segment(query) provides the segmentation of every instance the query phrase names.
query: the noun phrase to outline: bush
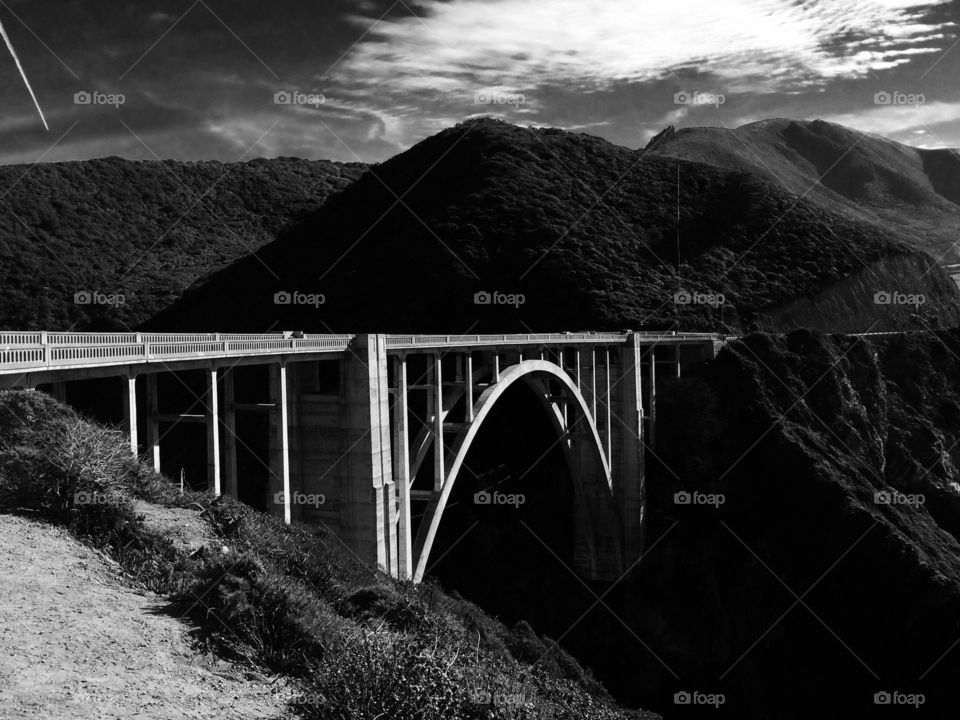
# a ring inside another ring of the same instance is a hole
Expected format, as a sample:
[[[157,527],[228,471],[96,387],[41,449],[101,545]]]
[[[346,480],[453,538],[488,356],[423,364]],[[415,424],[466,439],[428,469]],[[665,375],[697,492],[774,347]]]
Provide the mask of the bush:
[[[302,674],[308,663],[323,659],[328,644],[336,643],[344,622],[331,617],[329,609],[300,584],[270,571],[252,556],[228,552],[205,558],[195,572],[193,582],[180,599],[200,615],[207,640],[215,639],[221,647],[228,648],[237,654],[261,661],[274,671]]]
[[[119,431],[86,422],[75,413],[62,407],[43,394],[34,392],[4,393],[0,411],[0,509],[26,508],[62,522],[81,525],[86,531],[93,531],[98,527],[110,528],[115,522],[132,512],[122,489],[135,483],[141,472]]]
[[[394,634],[378,630],[367,630],[358,634],[338,655],[317,666],[313,679],[316,701],[307,712],[307,716],[327,720],[354,720],[358,718],[389,718],[393,720],[455,720],[461,717],[466,698],[462,682],[456,668],[458,657],[441,643],[425,644],[422,637]]]

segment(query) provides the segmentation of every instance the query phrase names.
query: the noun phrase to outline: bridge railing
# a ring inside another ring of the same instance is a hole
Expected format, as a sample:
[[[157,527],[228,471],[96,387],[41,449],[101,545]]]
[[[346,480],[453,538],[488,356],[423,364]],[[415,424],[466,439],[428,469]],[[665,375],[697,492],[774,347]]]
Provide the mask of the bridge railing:
[[[42,343],[44,333],[40,332],[20,332],[0,331],[0,347],[14,345],[38,345]]]
[[[45,364],[45,349],[42,347],[16,347],[14,348],[0,348],[0,367],[16,370],[34,367]]]
[[[303,338],[286,337],[282,334],[262,335],[229,335],[221,337],[241,339],[216,339],[216,334],[132,334],[118,334],[84,334],[85,344],[77,343],[79,333],[46,333],[47,343],[39,343],[40,333],[4,333],[0,339],[5,340],[12,334],[16,342],[0,345],[0,370],[51,369],[88,365],[105,365],[157,361],[172,361],[208,358],[345,351],[353,340],[353,335],[332,335]],[[51,336],[54,341],[66,341],[66,345],[50,342]],[[132,337],[140,342],[131,341]]]
[[[508,345],[571,344],[610,344],[627,342],[628,333],[604,332],[572,332],[568,333],[479,335],[386,335],[386,345],[388,349],[412,349],[428,347]],[[678,343],[715,340],[718,336],[712,333],[696,333],[640,332],[643,341]]]
[[[87,333],[1,332],[0,337],[0,371],[65,368],[86,365],[108,365],[247,356],[331,352],[345,352],[354,339],[355,335],[312,335],[294,336],[289,333],[255,334],[181,333]],[[626,342],[626,333],[579,333],[452,335],[386,335],[387,350],[401,350],[454,347],[545,345],[552,344],[613,344]],[[717,340],[719,336],[708,333],[642,333],[643,340],[655,343]]]
[[[134,332],[116,333],[71,332],[16,332],[0,331],[0,347],[18,345],[108,345],[155,343],[186,343],[216,341],[253,340],[263,339],[268,340],[283,339],[288,336],[281,333],[141,333]]]
[[[388,349],[405,349],[423,347],[478,345],[520,345],[588,342],[605,343],[625,342],[627,335],[619,333],[547,333],[543,334],[459,335],[386,335],[386,345]]]

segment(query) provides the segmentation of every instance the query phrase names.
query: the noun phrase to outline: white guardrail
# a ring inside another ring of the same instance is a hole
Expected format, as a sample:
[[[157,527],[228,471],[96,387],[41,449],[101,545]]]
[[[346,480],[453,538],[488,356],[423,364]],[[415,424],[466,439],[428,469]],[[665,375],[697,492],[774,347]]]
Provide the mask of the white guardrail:
[[[301,337],[278,334],[74,333],[0,332],[0,371],[59,369],[80,366],[97,366],[243,356],[329,352],[342,352],[351,344],[354,335],[316,335]]]
[[[621,343],[626,341],[627,335],[620,333],[551,333],[547,334],[510,334],[488,335],[388,335],[386,339],[387,349],[408,349],[428,347],[461,346],[522,345],[586,342],[607,343]]]
[[[296,334],[288,333],[258,334],[196,333],[110,333],[20,332],[0,331],[0,371],[37,370],[90,366],[112,365],[241,356],[342,352],[348,348],[355,335]],[[387,350],[514,345],[580,344],[586,343],[613,344],[626,342],[627,333],[579,333],[473,335],[386,335]],[[646,341],[672,343],[715,341],[720,336],[707,333],[641,333]]]

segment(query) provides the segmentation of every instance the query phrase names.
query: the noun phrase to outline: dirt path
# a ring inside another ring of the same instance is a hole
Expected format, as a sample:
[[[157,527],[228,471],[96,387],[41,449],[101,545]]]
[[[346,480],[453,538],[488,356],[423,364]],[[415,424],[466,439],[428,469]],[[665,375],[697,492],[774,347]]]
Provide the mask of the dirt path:
[[[272,685],[263,677],[248,677],[237,666],[192,651],[186,624],[156,611],[165,604],[161,597],[133,590],[119,579],[119,570],[110,560],[80,543],[61,528],[15,516],[0,514],[0,719],[14,720],[38,718],[88,720],[145,720],[287,718],[283,697],[291,692],[282,682]]]

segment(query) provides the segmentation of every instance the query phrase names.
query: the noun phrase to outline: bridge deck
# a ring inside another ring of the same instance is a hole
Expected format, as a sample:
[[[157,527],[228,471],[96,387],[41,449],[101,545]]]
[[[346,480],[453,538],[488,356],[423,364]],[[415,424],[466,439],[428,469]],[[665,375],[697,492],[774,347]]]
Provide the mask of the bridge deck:
[[[164,365],[244,358],[262,358],[266,356],[307,356],[346,352],[356,335],[295,334],[145,333],[4,332],[0,333],[0,375],[41,371],[45,372],[155,364]],[[627,333],[571,333],[475,335],[385,335],[387,352],[439,350],[445,348],[483,348],[562,345],[613,345],[626,342]],[[695,344],[722,340],[723,336],[706,333],[640,333],[643,342],[651,344]]]

